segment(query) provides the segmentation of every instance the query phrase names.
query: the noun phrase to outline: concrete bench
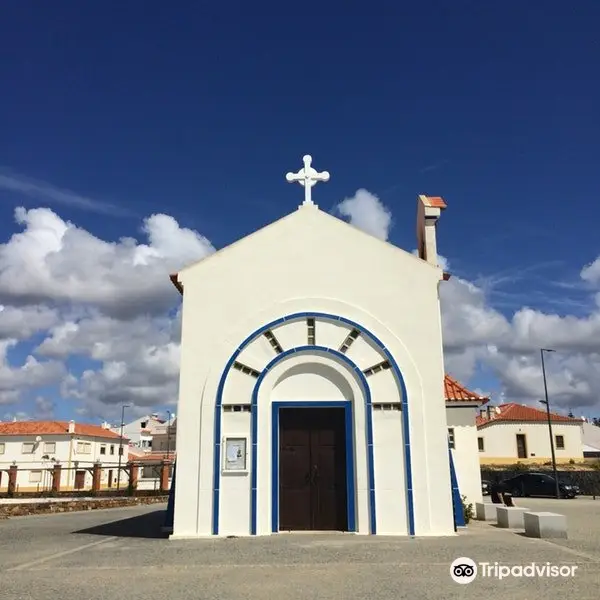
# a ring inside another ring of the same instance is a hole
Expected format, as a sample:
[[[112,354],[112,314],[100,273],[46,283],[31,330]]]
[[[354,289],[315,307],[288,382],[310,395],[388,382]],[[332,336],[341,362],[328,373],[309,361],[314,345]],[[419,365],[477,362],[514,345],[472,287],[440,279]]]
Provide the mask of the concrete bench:
[[[527,508],[519,507],[514,507],[498,506],[497,511],[497,523],[499,527],[503,528],[520,529],[524,529],[524,515],[528,510]]]
[[[486,502],[476,502],[476,519],[480,521],[497,521],[497,507],[500,505]]]
[[[559,514],[548,512],[525,512],[524,517],[524,522],[525,534],[527,537],[540,538],[567,538],[567,523],[566,516]]]

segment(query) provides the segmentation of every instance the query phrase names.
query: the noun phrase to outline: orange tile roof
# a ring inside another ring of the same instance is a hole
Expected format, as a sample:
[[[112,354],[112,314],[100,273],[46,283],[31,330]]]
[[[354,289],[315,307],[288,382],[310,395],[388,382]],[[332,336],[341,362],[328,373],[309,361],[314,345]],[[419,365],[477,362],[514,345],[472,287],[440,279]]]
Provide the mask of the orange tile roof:
[[[477,416],[476,423],[478,427],[483,427],[498,422],[547,422],[547,414],[545,410],[541,410],[528,406],[515,403],[506,403],[497,407],[500,411],[498,414],[491,406],[491,418],[484,416]],[[581,423],[581,419],[573,418],[551,412],[551,422],[576,423]]]
[[[447,208],[447,204],[445,202],[442,197],[440,197],[424,196],[428,199],[429,206],[437,208],[443,209]]]
[[[170,460],[174,461],[176,457],[176,452],[172,451],[168,453],[166,452],[152,452],[144,453],[135,457],[136,462],[159,462],[163,460]]]
[[[477,394],[467,389],[455,379],[449,375],[446,374],[444,379],[445,397],[446,402],[468,402],[477,401],[484,405],[490,399],[488,398]]]
[[[65,421],[17,421],[11,422],[0,423],[0,435],[52,435],[69,435],[68,431],[69,423]],[[120,438],[118,434],[110,430],[97,425],[75,423],[75,434],[84,436],[108,438]]]

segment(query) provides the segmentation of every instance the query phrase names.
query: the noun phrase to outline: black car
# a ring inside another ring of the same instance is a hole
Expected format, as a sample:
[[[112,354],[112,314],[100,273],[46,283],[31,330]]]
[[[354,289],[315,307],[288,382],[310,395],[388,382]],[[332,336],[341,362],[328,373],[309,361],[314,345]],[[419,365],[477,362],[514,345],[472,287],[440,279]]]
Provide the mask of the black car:
[[[506,487],[506,491],[512,494],[513,497],[530,496],[545,496],[556,497],[556,485],[554,477],[543,473],[523,473],[502,482]],[[559,478],[559,493],[562,498],[573,498],[579,494],[579,487],[568,480]]]
[[[491,484],[489,480],[482,480],[482,495],[490,495],[491,491]]]

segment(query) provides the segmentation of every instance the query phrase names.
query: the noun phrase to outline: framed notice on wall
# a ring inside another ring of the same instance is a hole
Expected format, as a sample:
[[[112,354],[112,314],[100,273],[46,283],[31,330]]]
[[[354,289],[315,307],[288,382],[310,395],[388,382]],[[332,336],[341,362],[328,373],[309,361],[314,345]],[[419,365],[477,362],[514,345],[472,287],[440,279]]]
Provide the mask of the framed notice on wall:
[[[243,437],[226,437],[224,440],[224,450],[223,471],[228,472],[243,472],[247,470],[247,438]]]

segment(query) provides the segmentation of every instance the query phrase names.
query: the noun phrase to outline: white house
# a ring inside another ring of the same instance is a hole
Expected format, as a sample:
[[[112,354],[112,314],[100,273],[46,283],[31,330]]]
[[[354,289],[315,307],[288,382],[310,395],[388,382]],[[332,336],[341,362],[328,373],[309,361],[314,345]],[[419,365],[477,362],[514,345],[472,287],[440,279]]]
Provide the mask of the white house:
[[[166,421],[160,418],[157,412],[152,414],[140,417],[123,426],[123,435],[130,440],[130,445],[140,448],[148,452],[153,451],[153,440],[155,433],[164,431]],[[120,434],[121,430],[120,426],[114,426],[110,428],[115,433]]]
[[[473,504],[482,500],[482,490],[479,458],[477,452],[477,435],[476,419],[481,406],[490,400],[469,390],[452,377],[446,374],[445,381],[446,415],[449,444],[453,455],[460,492],[467,497],[468,501]]]
[[[108,424],[94,425],[60,421],[15,421],[0,424],[0,491],[5,492],[8,488],[9,469],[12,465],[17,467],[16,491],[25,492],[43,491],[52,489],[52,471],[56,464],[61,466],[60,486],[61,490],[90,489],[92,484],[92,467],[98,460],[102,466],[100,486],[104,489],[117,486],[120,440],[119,436],[110,430]],[[122,448],[121,465],[126,466],[128,459],[128,440],[125,438]],[[120,486],[126,485],[128,480],[124,472],[121,476]]]
[[[162,425],[155,428],[152,439],[152,448],[153,452],[163,452],[168,455],[174,453],[176,450],[176,441],[177,421],[176,417],[169,425],[168,421]]]
[[[588,422],[584,420],[582,424],[583,432],[583,453],[585,458],[596,459],[600,458],[600,426]]]
[[[477,417],[477,438],[480,462],[484,464],[542,463],[551,461],[550,433],[546,411],[515,403],[509,403],[494,407],[489,407]],[[567,463],[572,460],[578,462],[583,460],[582,420],[562,415],[551,413],[552,432],[557,463]]]
[[[429,535],[454,535],[453,495],[448,437],[448,411],[457,434],[468,420],[459,407],[446,410],[440,308],[438,287],[446,277],[437,262],[436,223],[445,204],[441,198],[421,195],[417,200],[417,226],[418,256],[376,238],[319,209],[311,199],[311,187],[329,174],[315,172],[307,155],[303,169],[286,177],[305,186],[305,200],[298,210],[170,277],[183,296],[181,359],[177,435],[177,471],[173,539],[218,535],[266,535],[284,530],[344,530],[360,534]],[[478,498],[479,464],[469,459],[457,460],[458,480]],[[463,409],[475,412],[478,400]]]

